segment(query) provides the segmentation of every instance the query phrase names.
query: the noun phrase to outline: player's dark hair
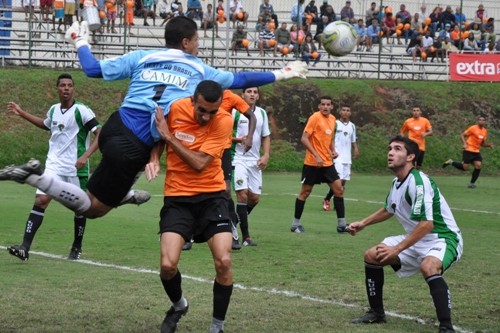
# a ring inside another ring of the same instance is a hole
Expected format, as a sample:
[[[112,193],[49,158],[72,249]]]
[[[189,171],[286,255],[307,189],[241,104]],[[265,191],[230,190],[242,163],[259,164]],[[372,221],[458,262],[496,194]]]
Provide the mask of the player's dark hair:
[[[390,138],[389,144],[393,143],[394,142],[399,142],[403,143],[408,153],[408,155],[414,154],[415,156],[413,163],[415,164],[419,154],[419,148],[417,143],[409,138],[399,134],[400,135],[397,135],[391,139]]]
[[[204,80],[199,83],[194,93],[195,102],[200,94],[208,103],[213,103],[217,101],[222,98],[223,91],[221,86],[217,82],[209,80]]]
[[[242,89],[242,93],[245,93],[247,89],[254,88],[256,88],[258,93],[260,94],[260,88],[258,87],[246,87]]]
[[[165,43],[166,47],[171,48],[180,49],[181,43],[184,38],[191,39],[196,35],[197,31],[197,24],[191,19],[187,17],[183,16],[178,16],[171,19],[166,23],[165,28]]]
[[[61,80],[64,79],[69,79],[73,81],[73,79],[71,75],[67,73],[64,73],[60,74],[58,78],[56,83],[56,87],[58,87],[60,83]]]
[[[333,105],[333,101],[332,97],[328,96],[321,96],[319,100],[320,103],[322,99],[323,100],[328,100],[332,102]]]

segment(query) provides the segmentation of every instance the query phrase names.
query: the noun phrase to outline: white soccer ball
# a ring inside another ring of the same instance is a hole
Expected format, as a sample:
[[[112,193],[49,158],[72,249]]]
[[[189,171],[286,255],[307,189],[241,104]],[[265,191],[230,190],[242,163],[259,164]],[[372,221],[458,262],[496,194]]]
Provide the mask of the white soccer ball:
[[[343,21],[336,21],[327,25],[324,29],[322,35],[322,42],[323,46],[327,52],[331,55],[336,56],[343,56],[348,54],[353,51],[356,46],[357,38],[357,33],[351,24]]]

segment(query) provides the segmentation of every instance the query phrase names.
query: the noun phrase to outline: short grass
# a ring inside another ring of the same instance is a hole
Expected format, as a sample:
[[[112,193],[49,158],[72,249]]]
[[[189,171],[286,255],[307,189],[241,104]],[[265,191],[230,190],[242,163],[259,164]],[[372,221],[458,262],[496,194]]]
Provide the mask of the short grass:
[[[65,332],[157,332],[169,304],[158,277],[158,216],[162,203],[162,180],[147,183],[142,179],[137,186],[156,194],[150,202],[140,207],[126,206],[110,212],[106,217],[88,222],[84,243],[83,261],[77,262],[65,261],[73,238],[72,213],[55,202],[47,209],[45,221],[32,247],[31,257],[28,262],[21,262],[7,253],[4,247],[21,242],[26,217],[34,199],[34,190],[29,186],[8,182],[0,182],[0,314],[0,332]],[[298,173],[265,173],[262,201],[250,216],[251,232],[259,246],[233,253],[235,288],[226,320],[226,332],[423,332],[436,332],[435,314],[426,284],[420,276],[399,280],[390,269],[386,269],[385,306],[390,315],[387,325],[359,326],[350,324],[351,319],[362,314],[367,306],[364,283],[363,251],[388,235],[403,233],[395,219],[369,228],[355,237],[337,234],[335,230],[335,212],[322,212],[321,201],[327,186],[317,186],[307,202],[303,217],[306,234],[294,234],[289,231],[296,193],[300,186]],[[500,273],[500,252],[495,245],[500,237],[498,194],[500,179],[492,177],[481,177],[475,190],[467,190],[468,176],[438,176],[434,177],[452,207],[465,238],[465,253],[462,260],[445,275],[452,294],[454,322],[461,332],[499,332],[500,308],[498,277]],[[196,244],[191,251],[182,254],[180,269],[184,276],[183,289],[191,305],[189,314],[180,321],[178,332],[207,332],[211,316],[213,268],[211,257],[205,244]],[[392,176],[388,173],[381,175],[355,174],[348,184],[346,195],[346,209],[349,222],[359,219],[377,209],[385,198]],[[108,265],[97,267],[96,262]],[[37,251],[53,255],[40,255]]]

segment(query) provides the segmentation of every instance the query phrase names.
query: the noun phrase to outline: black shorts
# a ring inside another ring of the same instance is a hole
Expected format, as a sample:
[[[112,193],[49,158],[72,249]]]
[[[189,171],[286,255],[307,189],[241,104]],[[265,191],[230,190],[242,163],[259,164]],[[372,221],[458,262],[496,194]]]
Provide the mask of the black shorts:
[[[173,232],[181,235],[185,241],[190,241],[192,237],[195,242],[200,243],[205,242],[219,232],[232,232],[231,222],[228,215],[228,202],[225,196],[225,191],[208,193],[187,197],[164,197],[164,204],[160,212],[159,233],[169,232]]]
[[[144,170],[144,167],[149,160],[151,148],[135,136],[129,129],[125,127],[118,112],[114,112],[110,117],[101,130],[99,137],[99,148],[102,154],[101,161],[91,176],[87,185],[88,190],[100,201],[108,206],[115,207],[121,202],[136,180],[136,176],[139,172]]]
[[[482,157],[480,153],[472,152],[464,150],[463,152],[462,159],[463,163],[467,164],[471,164],[475,161],[482,161]]]
[[[224,180],[231,180],[233,167],[232,166],[232,159],[231,148],[226,148],[228,149],[224,149],[221,161],[222,161],[222,168],[224,175]]]
[[[321,168],[305,165],[304,164],[302,171],[302,176],[301,183],[308,185],[313,185],[323,183],[328,183],[328,184],[332,183],[336,180],[340,179],[334,165],[327,167],[321,167]]]
[[[419,152],[417,156],[416,161],[415,161],[417,166],[422,166],[422,165],[424,158],[425,155],[425,151],[419,150]]]

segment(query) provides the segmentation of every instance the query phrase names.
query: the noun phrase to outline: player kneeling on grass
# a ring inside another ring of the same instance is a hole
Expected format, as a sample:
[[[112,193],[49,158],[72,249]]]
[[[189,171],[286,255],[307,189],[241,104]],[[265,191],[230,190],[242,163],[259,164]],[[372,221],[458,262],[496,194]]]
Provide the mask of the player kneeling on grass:
[[[383,266],[391,265],[399,277],[408,277],[421,271],[429,287],[439,322],[439,333],[455,333],[451,319],[451,303],[449,289],[442,275],[452,264],[460,259],[463,251],[463,243],[462,236],[448,205],[435,183],[425,174],[415,168],[415,163],[419,149],[414,141],[399,135],[390,140],[387,157],[388,166],[394,173],[395,177],[384,207],[360,221],[351,223],[348,228],[349,234],[354,235],[366,226],[384,221],[394,215],[406,230],[406,235],[387,237],[379,244],[367,250],[364,255],[366,287],[370,308],[365,315],[352,321],[357,324],[381,323],[386,322],[382,296],[384,277]]]

